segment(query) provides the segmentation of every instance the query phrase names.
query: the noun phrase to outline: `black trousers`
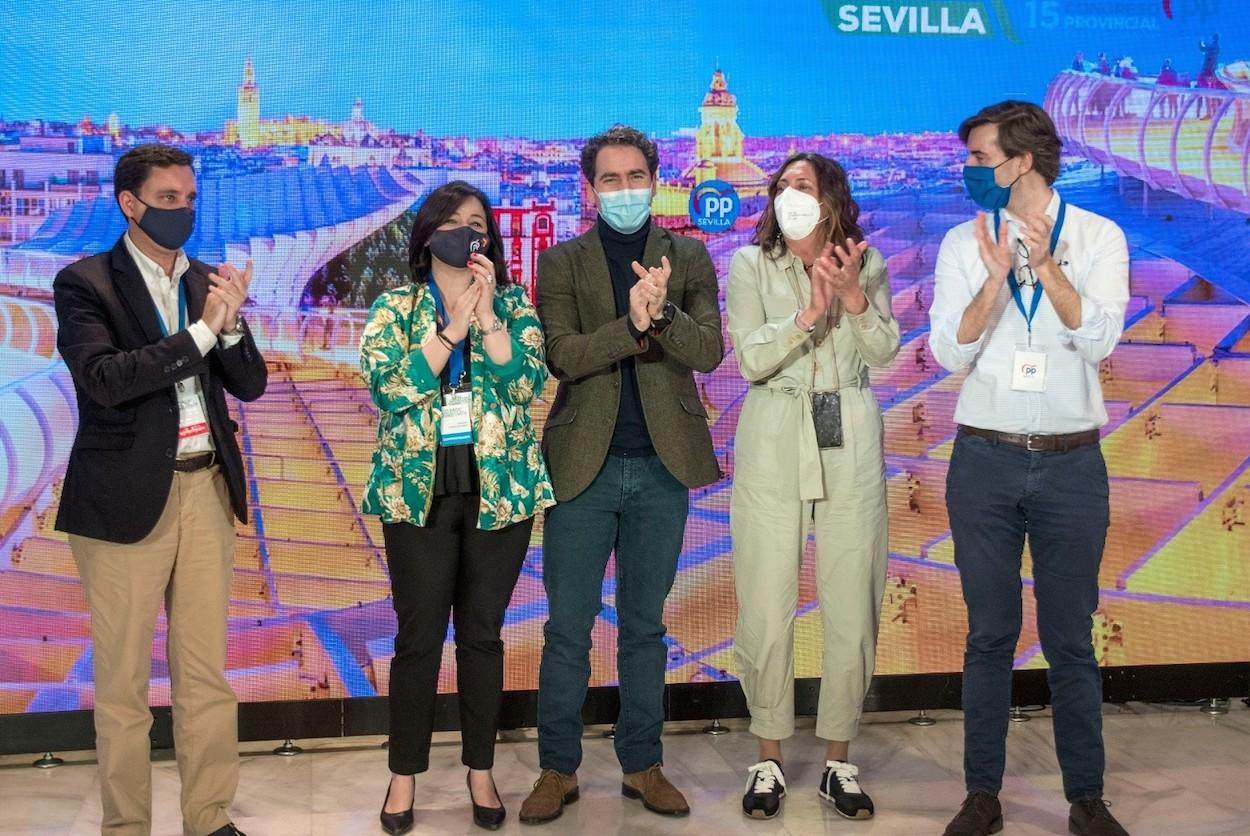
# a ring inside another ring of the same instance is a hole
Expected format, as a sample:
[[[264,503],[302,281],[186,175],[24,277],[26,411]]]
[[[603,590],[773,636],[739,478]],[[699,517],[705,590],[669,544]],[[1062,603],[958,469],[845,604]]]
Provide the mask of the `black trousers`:
[[[427,771],[439,672],[450,612],[454,628],[463,764],[473,769],[491,769],[503,687],[503,645],[500,636],[506,610],[524,562],[533,525],[532,519],[493,532],[476,529],[479,499],[475,493],[434,497],[426,526],[384,524],[383,532],[398,628],[391,670],[389,701],[390,727],[389,767],[396,774],[409,775]]]

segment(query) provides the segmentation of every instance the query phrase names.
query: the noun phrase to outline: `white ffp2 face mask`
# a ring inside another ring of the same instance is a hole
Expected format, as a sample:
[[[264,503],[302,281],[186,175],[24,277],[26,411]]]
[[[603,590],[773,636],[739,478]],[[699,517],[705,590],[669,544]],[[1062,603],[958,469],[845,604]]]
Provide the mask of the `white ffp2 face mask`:
[[[821,221],[821,205],[817,199],[809,194],[799,191],[792,187],[788,187],[774,199],[774,208],[778,223],[783,235],[790,240],[800,240],[808,236]]]

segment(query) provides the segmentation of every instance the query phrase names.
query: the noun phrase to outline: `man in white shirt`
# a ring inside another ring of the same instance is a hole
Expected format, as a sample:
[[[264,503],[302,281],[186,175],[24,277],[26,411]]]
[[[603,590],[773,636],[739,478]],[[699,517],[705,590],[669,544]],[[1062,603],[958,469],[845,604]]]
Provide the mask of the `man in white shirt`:
[[[951,372],[967,371],[954,416],[959,428],[947,480],[947,504],[969,624],[963,678],[966,801],[946,830],[947,836],[978,836],[1003,829],[999,793],[1004,769],[1013,658],[1021,627],[1021,557],[1027,531],[1032,559],[1038,632],[1047,663],[1057,752],[1070,809],[1069,830],[1083,836],[1127,836],[1102,799],[1104,752],[1101,730],[1101,677],[1092,645],[1092,614],[1098,605],[1098,576],[1109,518],[1108,476],[1099,445],[1099,428],[1107,422],[1098,373],[1098,363],[1112,352],[1121,334],[1129,292],[1126,236],[1113,222],[1067,203],[1051,186],[1059,174],[1061,144],[1049,115],[1033,103],[1008,101],[985,108],[962,124],[958,133],[969,151],[964,180],[972,197],[986,212],[948,232],[939,251],[929,344],[936,359]]]
[[[224,673],[236,518],[247,520],[244,469],[223,393],[251,402],[262,395],[267,381],[267,368],[239,311],[247,298],[252,268],[212,267],[182,252],[194,228],[196,181],[189,154],[169,146],[150,144],[134,147],[119,159],[114,175],[115,199],[129,226],[112,250],[85,258],[63,269],[53,281],[59,349],[75,384],[79,421],[61,493],[56,528],[67,533],[91,613],[95,721],[102,802],[101,833],[146,836],[151,832],[150,710],[147,702],[154,628],[161,605],[165,607],[175,744],[182,785],[183,832],[189,836],[240,836],[227,814],[238,780],[236,698]]]

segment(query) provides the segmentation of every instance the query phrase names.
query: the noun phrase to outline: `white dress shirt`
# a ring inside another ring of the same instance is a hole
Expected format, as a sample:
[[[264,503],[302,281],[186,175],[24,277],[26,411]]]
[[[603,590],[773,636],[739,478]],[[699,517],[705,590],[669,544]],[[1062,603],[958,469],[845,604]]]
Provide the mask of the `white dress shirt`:
[[[167,333],[172,335],[178,331],[179,313],[179,284],[189,268],[189,260],[183,251],[179,250],[172,275],[166,274],[163,268],[141,251],[126,232],[124,236],[125,245],[140,272]],[[210,432],[178,439],[177,458],[185,458],[213,450],[214,446]],[[184,328],[190,333],[203,357],[218,344],[218,339],[201,319]],[[200,382],[195,374],[177,382],[177,395],[180,401],[186,396],[192,395],[198,399],[200,411],[207,421],[208,410]],[[221,340],[223,347],[228,348],[236,344],[242,338],[241,334],[223,334]],[[180,426],[184,414],[180,405]]]
[[[957,423],[1000,432],[1062,434],[1099,428],[1108,420],[1098,376],[1098,363],[1112,352],[1121,336],[1129,294],[1128,251],[1123,231],[1110,220],[1067,203],[1066,216],[1053,257],[1080,297],[1081,320],[1076,330],[1064,327],[1047,294],[1042,298],[1032,324],[1032,350],[1046,353],[1045,392],[1016,391],[1011,387],[1015,351],[1028,343],[1028,325],[1005,285],[992,309],[985,332],[974,342],[960,345],[957,336],[963,313],[989,277],[975,238],[974,221],[964,222],[946,234],[939,251],[935,276],[935,297],[930,312],[929,346],[938,362],[950,372],[969,370],[961,389],[955,413]],[[1017,253],[1020,221],[1004,210],[1013,253]],[[1060,197],[1055,191],[1045,213],[1053,220],[1057,217]],[[1032,288],[1020,288],[1025,309],[1030,308]],[[1019,258],[1015,275],[1021,275]]]

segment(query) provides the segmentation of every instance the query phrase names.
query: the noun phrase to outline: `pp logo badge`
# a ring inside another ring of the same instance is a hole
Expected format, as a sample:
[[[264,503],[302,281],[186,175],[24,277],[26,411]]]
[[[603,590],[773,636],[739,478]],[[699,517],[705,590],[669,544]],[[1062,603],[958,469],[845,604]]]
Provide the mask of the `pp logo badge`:
[[[1041,351],[1026,350],[1017,349],[1012,368],[1012,389],[1017,391],[1036,392],[1045,392],[1046,360],[1046,354]]]
[[[691,192],[689,211],[692,220],[699,229],[705,232],[725,232],[731,229],[739,214],[741,206],[740,198],[733,186],[722,180],[709,180],[698,184]]]

